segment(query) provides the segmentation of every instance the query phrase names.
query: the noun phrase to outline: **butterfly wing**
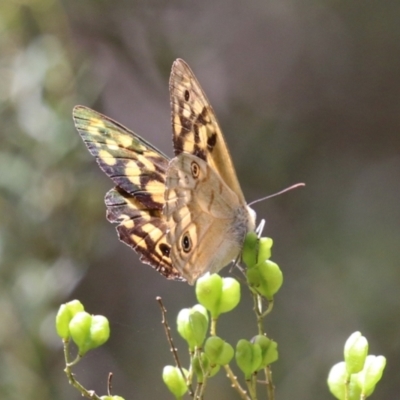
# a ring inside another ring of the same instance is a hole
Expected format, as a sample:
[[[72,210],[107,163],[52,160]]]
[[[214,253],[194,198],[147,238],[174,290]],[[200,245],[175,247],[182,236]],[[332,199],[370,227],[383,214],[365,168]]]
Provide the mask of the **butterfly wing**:
[[[161,210],[164,204],[165,174],[168,164],[168,157],[162,153],[138,135],[115,121],[95,111],[83,106],[75,106],[73,112],[75,125],[89,151],[95,158],[101,169],[112,179],[114,183],[128,193],[135,196],[143,205]]]
[[[133,248],[140,254],[142,261],[151,265],[169,279],[188,280],[191,284],[206,271],[218,271],[239,253],[246,233],[254,227],[254,218],[247,207],[224,139],[213,110],[193,73],[184,61],[177,59],[173,65],[170,80],[170,89],[174,148],[176,157],[171,160],[142,138],[118,123],[94,111],[82,106],[75,107],[73,114],[76,126],[90,152],[96,159],[100,167],[114,182],[117,186],[106,194],[107,216],[109,221],[119,223],[117,229],[121,240]]]
[[[245,205],[245,200],[239,183],[236,174],[231,157],[214,112],[206,96],[194,74],[188,65],[182,59],[177,59],[173,64],[170,79],[170,94],[172,114],[173,139],[175,155],[185,152],[196,156],[207,162],[213,170],[217,172],[221,178],[238,196],[241,203]]]
[[[149,264],[168,279],[179,280],[184,280],[179,272],[173,267],[170,255],[170,245],[168,244],[166,235],[167,227],[165,219],[160,210],[147,208],[133,196],[125,192],[120,187],[115,187],[106,194],[105,201],[107,208],[107,219],[111,222],[118,223],[117,230],[119,239],[134,249],[140,256],[140,260],[145,263]]]
[[[176,157],[171,160],[168,168],[165,195],[166,204],[164,210],[168,226],[167,240],[171,245],[171,255],[172,263],[189,282],[193,283],[198,277],[206,272],[216,272],[227,264],[240,253],[246,232],[254,229],[254,213],[246,205],[227,146],[213,110],[199,83],[188,65],[183,60],[177,59],[173,65],[170,80],[170,93],[172,113],[173,140]],[[192,169],[194,164],[198,165],[199,177],[195,176]]]
[[[171,259],[174,266],[190,284],[206,272],[216,272],[226,265],[240,253],[245,236],[252,224],[247,208],[240,203],[237,194],[233,191],[222,181],[217,173],[204,160],[187,153],[182,153],[171,160],[167,173],[164,213],[168,223],[167,242],[171,244]]]
[[[142,138],[118,123],[103,115],[83,106],[76,106],[73,111],[74,122],[77,129],[90,152],[96,159],[100,167],[114,182],[117,186],[108,192],[105,199],[107,210],[107,217],[110,222],[118,223],[117,229],[120,240],[126,243],[139,253],[142,261],[149,264],[163,275],[169,279],[183,280],[179,273],[172,265],[170,257],[170,248],[166,238],[167,225],[162,210],[165,202],[164,198],[166,171],[168,164],[168,158],[162,153]]]

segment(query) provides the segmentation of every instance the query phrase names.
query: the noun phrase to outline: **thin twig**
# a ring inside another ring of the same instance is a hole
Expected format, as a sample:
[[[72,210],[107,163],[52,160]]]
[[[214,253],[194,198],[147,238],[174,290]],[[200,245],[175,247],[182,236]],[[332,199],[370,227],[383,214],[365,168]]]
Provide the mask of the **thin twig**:
[[[271,366],[266,366],[264,370],[266,376],[267,382],[267,387],[268,399],[270,400],[274,400],[275,398],[275,387],[272,380],[272,371],[270,367]]]
[[[112,397],[112,382],[113,374],[111,371],[108,376],[107,385],[107,390],[108,396]]]
[[[172,352],[175,362],[176,365],[180,371],[182,376],[185,380],[187,384],[189,395],[193,397],[194,393],[192,388],[190,384],[187,380],[182,367],[178,356],[177,349],[174,345],[173,340],[171,334],[171,330],[169,326],[167,321],[166,314],[167,311],[163,304],[162,299],[161,297],[157,296],[156,299],[159,304],[161,310],[162,316],[162,323],[164,327],[168,342],[169,342],[171,352]]]
[[[227,376],[231,382],[232,384],[232,386],[238,393],[243,400],[251,400],[250,397],[247,396],[247,392],[242,388],[233,372],[227,363],[225,366],[224,364],[224,368],[227,374]]]

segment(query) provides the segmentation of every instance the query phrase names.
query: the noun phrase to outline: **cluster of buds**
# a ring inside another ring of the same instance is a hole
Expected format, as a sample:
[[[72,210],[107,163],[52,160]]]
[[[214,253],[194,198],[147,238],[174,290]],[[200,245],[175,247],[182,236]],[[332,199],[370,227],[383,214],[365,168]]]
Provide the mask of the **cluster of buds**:
[[[78,348],[79,357],[83,357],[88,351],[98,347],[105,343],[108,339],[110,335],[109,321],[104,316],[98,315],[91,315],[84,311],[84,306],[78,300],[74,300],[65,304],[61,305],[56,317],[56,329],[59,336],[66,342],[71,338]]]
[[[344,349],[344,361],[338,363],[331,368],[328,378],[328,385],[331,392],[338,400],[354,400],[365,399],[371,395],[382,376],[386,363],[385,357],[381,356],[368,355],[368,340],[359,332],[355,332],[347,339]]]
[[[231,311],[239,304],[241,297],[241,290],[239,282],[231,277],[223,278],[216,274],[207,274],[197,280],[195,291],[198,304],[191,308],[184,309],[179,312],[177,319],[177,331],[187,343],[191,357],[190,370],[167,365],[163,371],[163,378],[166,385],[176,398],[180,398],[188,391],[188,386],[194,374],[198,383],[203,383],[205,379],[211,377],[217,373],[221,366],[227,366],[234,357],[247,382],[255,374],[278,359],[277,343],[262,334],[255,336],[252,340],[240,339],[235,348],[220,337],[216,335],[215,324],[220,315]],[[271,255],[272,240],[268,238],[258,238],[256,234],[251,233],[247,236],[242,253],[243,260],[247,267],[246,274],[248,286],[254,294],[262,296],[271,301],[282,284],[282,274],[278,266],[269,259]],[[207,337],[210,322],[211,320],[211,335]]]

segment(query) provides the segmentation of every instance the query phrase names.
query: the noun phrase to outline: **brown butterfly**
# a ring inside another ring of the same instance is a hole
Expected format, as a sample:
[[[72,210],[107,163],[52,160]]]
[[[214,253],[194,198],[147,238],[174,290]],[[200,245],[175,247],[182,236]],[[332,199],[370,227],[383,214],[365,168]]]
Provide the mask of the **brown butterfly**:
[[[255,213],[245,202],[227,146],[213,110],[199,83],[188,65],[180,58],[173,63],[170,79],[170,93],[172,114],[173,141],[175,156],[172,160],[139,136],[113,120],[86,107],[76,106],[73,111],[75,125],[90,152],[96,159],[101,169],[112,179],[116,186],[106,194],[107,217],[109,221],[118,223],[117,229],[120,239],[139,253],[142,261],[151,265],[168,279],[185,280],[192,284],[206,272],[217,272],[240,254],[246,234],[255,229]]]

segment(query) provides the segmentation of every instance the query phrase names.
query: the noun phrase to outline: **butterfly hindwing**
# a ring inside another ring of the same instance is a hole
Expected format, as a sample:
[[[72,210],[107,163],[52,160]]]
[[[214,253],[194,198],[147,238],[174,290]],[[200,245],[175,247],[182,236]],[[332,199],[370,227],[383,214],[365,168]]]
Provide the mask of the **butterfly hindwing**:
[[[220,178],[216,172],[203,160],[190,154],[184,152],[171,160],[167,173],[164,213],[168,223],[167,242],[171,244],[171,259],[174,266],[187,279],[188,283],[193,284],[195,280],[206,272],[216,272],[227,264],[239,254],[246,233],[249,225],[248,210],[239,202],[238,197]]]
[[[141,261],[149,264],[168,279],[183,280],[179,272],[172,266],[172,262],[170,258],[170,246],[167,242],[166,232],[167,228],[166,222],[160,210],[156,209],[148,209],[133,196],[125,192],[120,187],[115,187],[108,192],[105,197],[105,203],[107,207],[107,219],[113,223],[118,223],[117,230],[119,239],[131,247],[140,254]]]

